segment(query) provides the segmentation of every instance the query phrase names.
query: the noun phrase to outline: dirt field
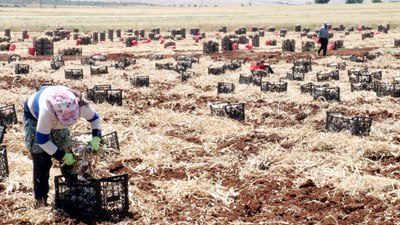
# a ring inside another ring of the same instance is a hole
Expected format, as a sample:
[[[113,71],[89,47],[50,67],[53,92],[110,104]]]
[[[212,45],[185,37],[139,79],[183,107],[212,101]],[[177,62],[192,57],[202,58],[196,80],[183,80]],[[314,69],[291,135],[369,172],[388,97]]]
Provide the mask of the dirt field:
[[[296,53],[281,52],[282,39],[271,32],[260,40],[261,47],[253,50],[241,50],[231,53],[202,54],[202,43],[196,43],[190,38],[178,42],[175,50],[165,49],[156,41],[129,48],[119,41],[82,46],[84,56],[99,53],[108,54],[109,61],[96,63],[109,66],[109,73],[102,76],[90,76],[89,67],[80,65],[79,57],[66,57],[66,65],[57,71],[50,70],[50,57],[31,57],[26,53],[32,41],[16,42],[16,53],[22,55],[22,62],[31,65],[29,75],[14,75],[14,64],[5,61],[9,52],[1,52],[0,105],[15,104],[19,123],[9,126],[5,137],[8,153],[10,177],[0,184],[0,224],[79,224],[77,220],[65,217],[49,208],[33,209],[32,180],[32,163],[25,147],[22,120],[23,100],[35,91],[36,86],[48,82],[66,85],[83,91],[99,84],[109,84],[123,90],[123,107],[106,104],[92,104],[102,117],[103,133],[117,131],[120,138],[121,154],[98,163],[97,170],[101,177],[129,173],[130,216],[117,224],[393,224],[400,223],[399,204],[400,199],[399,164],[400,143],[399,98],[379,97],[372,91],[351,92],[347,69],[367,67],[372,71],[383,70],[383,81],[391,82],[399,73],[399,49],[393,48],[393,41],[400,33],[389,30],[389,34],[375,33],[375,37],[362,41],[360,32],[353,32],[347,36],[339,32],[335,32],[333,40],[344,40],[345,49],[332,51],[325,58],[316,58],[315,52],[300,53],[300,43],[306,39],[290,31],[286,38],[296,39]],[[239,74],[249,74],[250,62],[263,59],[270,63],[275,73],[263,81],[277,81],[285,78],[294,58],[312,58],[312,71],[306,74],[305,81],[288,81],[288,91],[283,93],[261,92],[259,86],[239,84]],[[316,72],[328,70],[327,63],[344,61],[348,66],[340,72],[340,79],[322,82],[340,88],[341,102],[326,102],[300,92],[300,86],[309,82],[317,83]],[[368,116],[373,119],[370,136],[356,136],[346,131],[334,133],[325,131],[326,111],[338,110],[348,114]],[[167,57],[160,62],[174,62],[173,55],[200,55],[200,62],[189,69],[196,74],[182,83],[178,73],[168,70],[155,70],[155,62],[146,58],[151,53],[162,53]],[[209,102],[245,103],[245,122],[239,122],[228,118],[211,116]],[[206,74],[210,64],[228,62],[232,59],[246,60],[240,69],[217,76]],[[114,68],[110,65],[122,55],[135,57],[138,62],[122,71]],[[146,75],[150,77],[150,88],[136,88],[130,85],[129,76]],[[85,78],[80,81],[64,79],[64,69],[83,68]],[[346,59],[350,55],[361,55],[367,52],[381,54],[375,59],[360,64]],[[234,93],[217,95],[217,82],[233,82],[236,87]],[[81,121],[70,129],[75,134],[90,130],[86,121]],[[55,42],[55,50],[75,46],[75,40]],[[265,39],[277,39],[278,46],[265,46]],[[54,201],[54,185],[51,181],[50,201]],[[212,32],[207,35],[206,40],[218,40]],[[51,177],[61,174],[57,168],[52,168]],[[14,32],[14,39],[20,38],[20,33]],[[106,222],[100,224],[115,224]]]

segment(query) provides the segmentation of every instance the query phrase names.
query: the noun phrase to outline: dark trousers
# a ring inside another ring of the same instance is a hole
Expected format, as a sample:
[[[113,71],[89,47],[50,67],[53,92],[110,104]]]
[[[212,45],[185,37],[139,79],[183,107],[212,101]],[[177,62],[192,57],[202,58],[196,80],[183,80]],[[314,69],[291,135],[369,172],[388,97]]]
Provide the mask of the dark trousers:
[[[328,39],[326,38],[321,38],[319,39],[321,44],[321,45],[318,51],[318,56],[320,53],[322,49],[323,51],[323,56],[326,56],[328,41]]]
[[[49,190],[49,180],[50,170],[52,166],[52,160],[50,155],[45,152],[41,153],[32,153],[33,167],[33,171],[34,191],[35,199],[47,199]],[[65,178],[67,183],[69,185],[77,180],[77,176],[72,172],[73,166],[64,165],[60,167],[60,169],[62,174]]]
[[[50,155],[44,152],[42,153],[35,153],[30,155],[32,155],[33,165],[33,171],[34,191],[35,199],[47,199],[49,190],[49,180],[50,170],[52,166],[52,162],[51,157]]]

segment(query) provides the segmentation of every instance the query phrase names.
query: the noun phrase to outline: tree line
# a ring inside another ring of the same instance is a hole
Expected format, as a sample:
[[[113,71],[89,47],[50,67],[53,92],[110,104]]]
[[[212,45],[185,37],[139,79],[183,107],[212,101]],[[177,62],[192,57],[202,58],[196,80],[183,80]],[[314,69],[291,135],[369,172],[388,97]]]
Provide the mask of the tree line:
[[[364,3],[364,0],[346,0],[345,3],[348,4],[356,4],[360,3],[358,4]],[[330,2],[330,0],[314,0],[314,3],[317,4],[326,4]],[[372,3],[381,3],[384,1],[380,0],[372,0]]]

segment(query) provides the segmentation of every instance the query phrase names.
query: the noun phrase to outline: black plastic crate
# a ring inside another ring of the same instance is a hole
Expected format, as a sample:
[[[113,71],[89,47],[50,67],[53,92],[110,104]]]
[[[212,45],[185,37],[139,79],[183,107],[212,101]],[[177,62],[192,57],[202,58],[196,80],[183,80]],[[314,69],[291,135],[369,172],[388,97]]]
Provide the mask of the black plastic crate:
[[[76,218],[88,220],[119,220],[126,216],[127,216],[129,208],[128,187],[128,175],[126,174],[106,178],[96,179],[92,179],[84,183],[76,182],[69,185],[62,176],[56,176],[54,181],[55,183],[55,208],[62,210],[71,216]]]
[[[239,79],[239,83],[242,84],[248,84],[248,85],[252,84],[257,86],[261,86],[262,80],[263,77],[259,76],[261,77],[250,75],[248,75],[240,74]]]
[[[86,65],[95,66],[95,60],[91,58],[87,57],[88,58],[83,58],[81,59],[81,63],[82,65]]]
[[[87,99],[94,102],[95,103],[102,103],[107,101],[107,95],[106,90],[111,90],[111,85],[96,85],[91,89],[87,89]]]
[[[304,81],[305,77],[305,73],[301,72],[295,72],[292,70],[293,71],[288,71],[287,74],[287,79],[290,80],[300,81]]]
[[[7,149],[5,145],[0,145],[0,181],[2,181],[8,177],[9,175],[8,161],[7,156]]]
[[[194,56],[178,55],[176,57],[175,55],[175,60],[178,61],[191,61],[193,63],[199,63],[200,59],[199,57]]]
[[[83,69],[67,69],[63,72],[65,72],[65,79],[78,80],[84,79],[83,78]]]
[[[130,60],[126,58],[122,58],[120,59],[114,64],[116,69],[126,70],[125,69],[125,68],[130,66],[131,65],[136,63],[136,59]]]
[[[228,83],[222,82],[218,82],[217,90],[217,94],[226,93],[230,93],[234,92],[235,88],[235,87],[234,83]]]
[[[159,53],[152,53],[154,54],[149,54],[148,57],[149,60],[162,60],[164,57],[164,55]]]
[[[172,70],[174,66],[173,67],[173,63],[167,62],[163,62],[165,63],[155,63],[155,66],[157,70]]]
[[[329,84],[327,84],[317,85],[310,82],[310,83],[305,84],[300,86],[301,90],[301,93],[305,93],[312,94],[315,87],[316,88],[324,88],[329,87]]]
[[[194,72],[188,71],[181,71],[181,80],[182,82],[186,81],[193,76]]]
[[[97,75],[108,74],[108,66],[104,66],[94,67],[90,66],[90,74],[93,75]]]
[[[226,69],[231,70],[235,70],[241,68],[241,64],[243,64],[239,61],[235,60],[231,60],[230,62],[225,64]]]
[[[133,76],[131,77],[130,78],[130,82],[133,86],[138,87],[149,87],[149,76]]]
[[[321,88],[314,88],[313,91],[313,99],[316,100],[322,98],[327,101],[340,101],[340,88],[338,87],[325,87]]]
[[[220,66],[210,65],[208,68],[208,74],[217,75],[224,74],[225,72],[225,66]]]
[[[323,72],[318,72],[317,75],[317,81],[323,81],[332,80],[330,79],[335,80],[339,80],[339,70],[333,70],[335,71]]]
[[[244,121],[245,119],[245,104],[243,103],[232,104],[230,103],[212,103],[211,105],[210,103],[211,115],[213,115],[227,117],[240,121]]]
[[[50,65],[51,67],[51,69],[56,70],[60,69],[60,68],[64,65],[60,62],[51,61]]]
[[[339,70],[345,70],[347,65],[346,62],[335,62],[333,63],[329,63],[328,62],[327,67],[333,67]]]
[[[15,124],[18,122],[17,119],[15,107],[14,105],[6,105],[8,106],[4,106],[0,107],[0,124],[6,125],[11,124]]]
[[[114,105],[122,106],[122,99],[123,101],[122,90],[120,89],[110,89],[105,91],[106,93],[107,98],[106,99],[109,104]]]
[[[6,126],[2,124],[0,124],[0,144],[3,143],[4,139],[4,136],[6,132]]]
[[[346,116],[344,113],[340,112],[327,112],[326,122],[326,126],[325,127],[327,131],[331,131],[336,132],[345,131],[345,130],[349,131],[354,135],[369,135],[371,127],[372,122],[372,118],[366,117],[358,117],[360,116],[350,117]]]
[[[101,141],[102,145],[108,148],[111,148],[117,150],[119,153],[120,149],[118,138],[118,136],[117,132],[112,132],[104,135],[102,135],[102,139]]]
[[[356,75],[360,75],[368,73],[368,68],[366,67],[362,68],[352,68],[348,69],[348,76],[353,75],[353,74]]]
[[[21,58],[20,55],[14,54],[12,54],[8,56],[8,63],[20,61]]]
[[[277,82],[262,82],[260,86],[261,91],[264,92],[287,92],[287,82],[281,81]]]
[[[15,74],[28,74],[29,72],[29,68],[30,68],[28,64],[16,64],[15,67]]]
[[[372,72],[367,73],[371,75],[373,79],[378,80],[382,80],[382,71],[370,71]]]
[[[367,83],[363,82],[365,83],[351,83],[351,92],[358,91],[373,91],[375,87],[375,84],[373,83]]]
[[[176,66],[180,66],[185,68],[185,70],[189,68],[192,68],[192,62],[190,61],[177,61],[176,64]]]
[[[377,82],[377,80],[374,84],[374,90],[376,93],[378,97],[386,96],[399,97],[400,97],[400,83],[387,83]]]
[[[373,79],[373,75],[371,74],[353,74],[349,76],[349,82],[352,83],[372,83]]]
[[[59,50],[58,52],[60,55],[73,56],[82,56],[82,48],[78,48],[72,47],[73,48],[68,48]]]
[[[300,59],[294,59],[293,62],[294,67],[302,68],[303,72],[304,70],[306,74],[307,73],[311,71],[312,71],[312,63],[311,59],[307,59],[304,58]]]

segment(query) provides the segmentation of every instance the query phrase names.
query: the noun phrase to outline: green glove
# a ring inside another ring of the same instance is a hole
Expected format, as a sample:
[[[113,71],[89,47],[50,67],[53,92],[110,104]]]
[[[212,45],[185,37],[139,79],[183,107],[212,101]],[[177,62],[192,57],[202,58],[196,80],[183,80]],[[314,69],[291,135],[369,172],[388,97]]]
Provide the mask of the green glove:
[[[62,158],[63,162],[67,165],[72,165],[76,163],[76,161],[71,153],[65,153],[64,157]]]
[[[97,152],[99,149],[100,145],[100,141],[101,141],[100,137],[95,136],[95,138],[94,136],[90,142],[89,140],[89,144],[92,149]]]

